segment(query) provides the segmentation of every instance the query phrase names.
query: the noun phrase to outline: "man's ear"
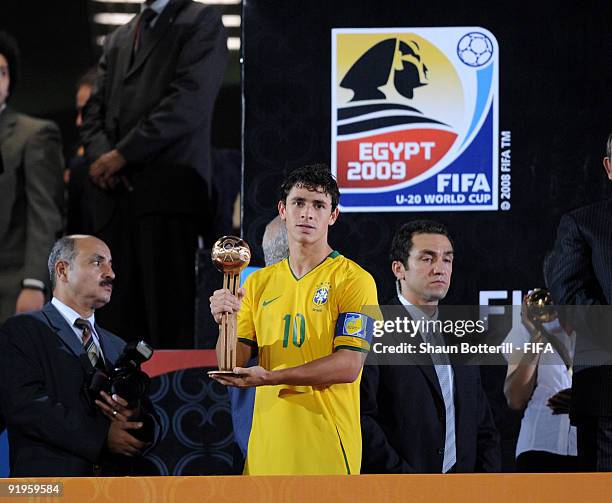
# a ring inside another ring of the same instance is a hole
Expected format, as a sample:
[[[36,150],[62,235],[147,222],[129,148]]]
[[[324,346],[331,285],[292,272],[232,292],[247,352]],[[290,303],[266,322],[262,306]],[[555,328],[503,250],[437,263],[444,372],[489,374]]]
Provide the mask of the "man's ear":
[[[392,262],[391,267],[393,273],[398,280],[403,280],[405,276],[406,268],[402,262],[400,261],[396,260]]]
[[[606,172],[609,179],[612,180],[612,160],[610,157],[606,156],[603,160],[603,164]]]
[[[280,199],[277,206],[280,218],[284,221],[286,220],[286,208],[285,203],[281,200]]]
[[[58,260],[55,265],[55,271],[56,283],[59,283],[61,281],[66,281],[69,267],[69,263],[63,260]]]
[[[331,213],[329,223],[330,226],[334,224],[338,218],[339,216],[339,209],[337,206]]]

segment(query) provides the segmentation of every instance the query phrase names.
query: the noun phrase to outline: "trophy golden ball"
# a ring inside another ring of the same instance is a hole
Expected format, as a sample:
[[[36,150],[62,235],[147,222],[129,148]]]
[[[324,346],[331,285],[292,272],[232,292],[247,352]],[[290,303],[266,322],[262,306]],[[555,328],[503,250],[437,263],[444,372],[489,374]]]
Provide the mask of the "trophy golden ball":
[[[251,252],[247,243],[241,238],[234,236],[223,236],[214,244],[212,252],[212,260],[217,269],[223,272],[236,271],[240,271],[245,268],[249,264],[251,256]]]

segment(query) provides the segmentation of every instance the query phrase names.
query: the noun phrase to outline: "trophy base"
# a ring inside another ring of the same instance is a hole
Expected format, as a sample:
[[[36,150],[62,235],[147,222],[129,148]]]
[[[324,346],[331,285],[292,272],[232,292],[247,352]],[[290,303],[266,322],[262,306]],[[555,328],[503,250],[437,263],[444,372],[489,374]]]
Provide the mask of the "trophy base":
[[[217,375],[233,377],[243,377],[239,374],[235,374],[232,370],[212,370],[214,371],[209,371],[206,373],[210,376]]]

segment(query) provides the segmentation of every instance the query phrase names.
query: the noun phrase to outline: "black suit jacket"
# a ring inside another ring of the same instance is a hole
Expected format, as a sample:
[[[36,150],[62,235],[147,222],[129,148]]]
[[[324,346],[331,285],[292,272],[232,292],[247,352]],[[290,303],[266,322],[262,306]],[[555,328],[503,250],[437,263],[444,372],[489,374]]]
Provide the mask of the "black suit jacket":
[[[109,473],[115,473],[113,463],[121,463],[121,456],[110,456],[105,448],[110,422],[90,400],[87,392],[88,376],[94,371],[81,343],[71,328],[54,306],[49,303],[42,310],[12,317],[0,328],[0,398],[8,430],[11,477],[92,476],[99,465]],[[100,327],[95,326],[106,362],[115,363],[125,344],[121,339]]]
[[[564,215],[561,219],[553,252],[546,264],[545,274],[548,287],[556,304],[560,306],[576,305],[581,306],[610,305],[612,300],[612,201],[602,201],[573,211]],[[591,416],[612,416],[612,366],[606,365],[582,370],[578,367],[573,377],[572,392],[572,417],[576,418],[582,415]],[[573,310],[562,308],[560,312],[565,313],[572,319],[566,320],[577,330],[576,359],[579,364],[583,339],[589,339],[604,350],[610,351],[610,331],[612,320],[601,310],[595,318],[593,310],[577,308]]]
[[[138,52],[133,60],[132,50],[137,17],[108,36],[99,65],[99,75],[95,90],[85,108],[81,136],[88,160],[92,163],[101,155],[116,147],[129,162],[124,171],[132,186],[136,210],[142,213],[155,212],[192,213],[202,202],[201,184],[211,177],[210,130],[214,103],[224,74],[227,55],[226,35],[218,12],[213,8],[191,0],[171,0],[150,29],[142,35]],[[96,231],[103,228],[115,209],[120,188],[114,191],[96,190],[94,223]]]
[[[365,364],[361,382],[361,416],[363,447],[362,460],[362,473],[441,473],[444,455],[445,435],[445,406],[434,365],[369,365]],[[479,367],[453,365],[455,394],[455,425],[457,458],[455,468],[457,472],[495,472],[501,469],[499,436],[494,424],[488,401],[481,385]],[[389,304],[400,304],[396,296]]]

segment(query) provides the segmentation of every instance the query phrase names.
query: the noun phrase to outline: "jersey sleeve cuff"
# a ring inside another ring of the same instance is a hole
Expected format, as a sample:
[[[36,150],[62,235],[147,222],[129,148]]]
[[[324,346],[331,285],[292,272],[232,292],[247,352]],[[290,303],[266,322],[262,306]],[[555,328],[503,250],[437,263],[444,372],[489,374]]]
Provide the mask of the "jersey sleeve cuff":
[[[256,341],[251,339],[239,337],[238,340],[238,341],[248,345],[253,348],[257,348],[258,346]]]

